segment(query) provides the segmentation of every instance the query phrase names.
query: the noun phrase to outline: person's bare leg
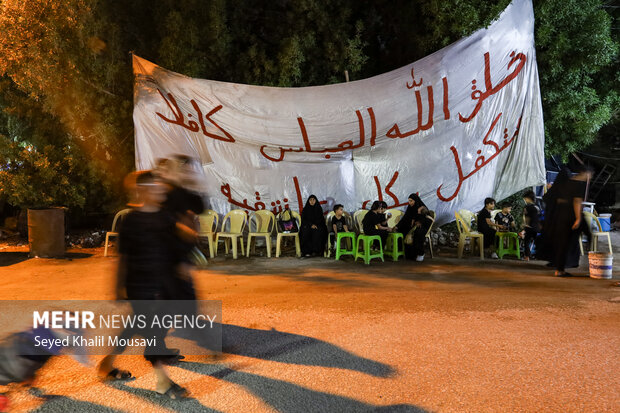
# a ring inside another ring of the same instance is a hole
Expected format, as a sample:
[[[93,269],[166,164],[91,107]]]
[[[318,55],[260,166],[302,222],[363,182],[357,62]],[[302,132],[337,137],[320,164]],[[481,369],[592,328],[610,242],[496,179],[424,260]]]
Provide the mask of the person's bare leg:
[[[157,382],[156,385],[156,392],[163,394],[172,386],[172,382],[165,371],[161,362],[157,361],[153,366]]]
[[[161,361],[156,361],[153,366],[157,381],[156,386],[156,391],[162,395],[166,395],[172,399],[176,399],[185,397],[187,395],[187,391],[172,381],[168,376]]]
[[[115,355],[108,355],[103,358],[98,367],[97,372],[97,373],[100,378],[104,378],[114,369],[113,364],[116,357]]]
[[[131,372],[124,370],[118,369],[113,366],[116,356],[117,355],[107,355],[100,363],[97,369],[97,376],[102,380],[127,380],[132,378]]]

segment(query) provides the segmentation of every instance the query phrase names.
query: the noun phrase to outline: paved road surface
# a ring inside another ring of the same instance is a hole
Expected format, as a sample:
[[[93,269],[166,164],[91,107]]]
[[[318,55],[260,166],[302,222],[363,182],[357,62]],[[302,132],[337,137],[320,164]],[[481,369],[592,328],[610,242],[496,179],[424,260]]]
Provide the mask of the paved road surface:
[[[40,373],[34,389],[11,389],[12,411],[63,412],[359,412],[620,412],[620,288],[612,285],[618,281],[620,255],[615,256],[615,280],[595,280],[584,276],[567,279],[557,278],[539,262],[457,260],[449,253],[422,263],[401,262],[373,262],[371,266],[323,259],[260,258],[234,260],[217,257],[206,270],[196,273],[196,282],[201,298],[223,300],[224,352],[221,357],[191,356],[169,370],[173,379],[190,390],[190,400],[169,401],[154,393],[154,375],[141,357],[121,355],[117,364],[132,371],[138,379],[124,384],[105,385],[97,381],[92,370],[65,356],[53,359]],[[6,248],[0,251],[0,299],[110,299],[116,258],[103,258],[102,249],[74,251],[70,260],[27,259],[25,252]],[[587,274],[583,267],[575,273]],[[614,233],[616,249],[619,235]]]

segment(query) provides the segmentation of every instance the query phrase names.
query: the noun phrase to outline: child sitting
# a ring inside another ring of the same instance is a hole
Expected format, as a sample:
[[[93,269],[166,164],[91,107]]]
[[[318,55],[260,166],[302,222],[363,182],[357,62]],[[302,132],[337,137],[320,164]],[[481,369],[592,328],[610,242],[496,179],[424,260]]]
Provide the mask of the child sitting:
[[[384,214],[387,206],[386,202],[380,201],[374,201],[369,212],[364,217],[362,221],[362,227],[365,235],[380,235],[382,246],[385,246],[388,235],[388,233],[394,231],[387,226],[387,220]]]
[[[332,238],[332,249],[335,245],[336,234],[340,232],[350,232],[348,227],[346,218],[344,215],[344,208],[342,204],[336,204],[333,209],[334,215],[331,220],[330,234],[331,233],[335,234]]]
[[[501,206],[501,211],[496,214],[495,219],[495,223],[500,226],[498,230],[503,232],[508,231],[511,229],[516,229],[516,225],[513,217],[511,213],[512,206],[508,202],[504,202]]]

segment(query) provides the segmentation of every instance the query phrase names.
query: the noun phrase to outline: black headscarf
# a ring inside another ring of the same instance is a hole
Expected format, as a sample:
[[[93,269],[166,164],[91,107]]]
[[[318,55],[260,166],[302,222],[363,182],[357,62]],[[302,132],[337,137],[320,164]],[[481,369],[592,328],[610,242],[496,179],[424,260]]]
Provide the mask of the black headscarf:
[[[304,207],[301,215],[302,221],[302,226],[309,225],[315,225],[319,226],[321,225],[325,225],[325,223],[323,211],[319,201],[315,195],[310,195]],[[310,201],[313,197],[316,201],[314,205],[311,205],[309,201]]]
[[[408,232],[411,228],[412,221],[417,220],[422,215],[418,213],[418,209],[423,206],[427,207],[426,206],[417,193],[411,193],[408,198],[414,200],[414,206],[408,205],[405,213],[397,225],[398,230],[402,232]]]
[[[545,212],[545,216],[548,217],[553,213],[557,200],[562,197],[562,196],[566,190],[566,187],[569,182],[570,178],[570,171],[567,167],[563,167],[559,173],[551,186],[548,190],[543,197],[544,202],[546,207]]]

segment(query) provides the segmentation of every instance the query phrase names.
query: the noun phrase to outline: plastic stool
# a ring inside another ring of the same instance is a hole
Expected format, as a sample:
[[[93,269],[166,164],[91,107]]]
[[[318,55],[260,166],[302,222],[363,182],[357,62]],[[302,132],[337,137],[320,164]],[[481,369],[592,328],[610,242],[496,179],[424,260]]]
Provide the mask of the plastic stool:
[[[369,264],[371,259],[376,258],[380,258],[384,263],[383,251],[381,237],[377,235],[368,235],[360,234],[357,238],[357,242],[355,256],[355,262],[359,258],[363,258],[365,263],[365,264]],[[371,245],[376,239],[379,243],[379,251],[373,255],[371,252]],[[363,250],[364,251],[360,252],[360,244],[363,240]]]
[[[336,249],[335,256],[335,260],[339,260],[340,257],[344,255],[350,255],[355,256],[356,254],[355,245],[356,247],[356,234],[352,232],[340,232],[336,234],[336,238],[335,245]],[[351,249],[347,249],[346,247],[342,246],[341,241],[347,239],[351,239]]]
[[[520,247],[518,234],[514,232],[496,232],[496,236],[497,254],[500,259],[502,259],[504,255],[514,255],[520,260]]]
[[[397,261],[399,257],[404,256],[404,238],[402,233],[393,232],[388,234],[388,238],[387,239],[385,249],[383,253],[391,257],[392,257],[393,261]]]

